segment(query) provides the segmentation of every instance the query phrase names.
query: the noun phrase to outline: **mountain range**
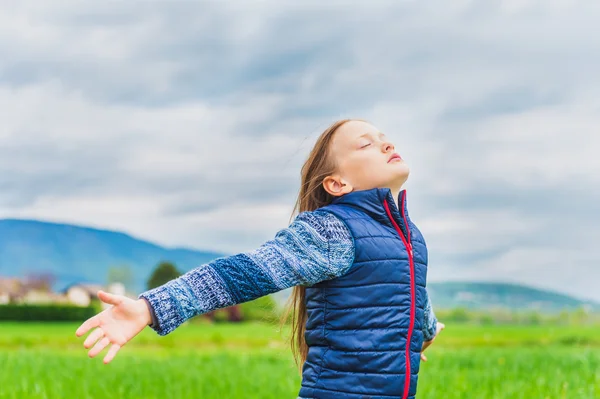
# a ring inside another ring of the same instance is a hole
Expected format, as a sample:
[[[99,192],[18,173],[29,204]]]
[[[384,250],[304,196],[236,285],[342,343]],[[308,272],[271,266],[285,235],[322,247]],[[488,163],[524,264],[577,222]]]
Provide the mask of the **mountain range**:
[[[0,275],[16,277],[22,277],[31,272],[48,272],[56,277],[55,288],[59,290],[69,284],[82,282],[103,284],[107,282],[109,268],[125,266],[129,267],[134,277],[133,286],[127,288],[139,292],[145,288],[145,283],[157,264],[163,261],[169,261],[175,264],[180,271],[184,272],[223,255],[216,252],[194,250],[182,248],[166,248],[150,242],[138,239],[124,233],[79,226],[30,220],[0,219]]]
[[[536,310],[548,313],[564,310],[571,310],[583,307],[596,311],[600,311],[600,305],[590,300],[580,299],[561,293],[526,286],[512,283],[480,282],[433,282],[427,284],[427,290],[433,304],[447,308],[462,307],[472,309],[480,309],[501,308],[513,310]]]
[[[168,248],[137,238],[125,233],[67,224],[53,223],[35,220],[0,219],[0,276],[22,277],[31,272],[50,273],[56,277],[54,289],[59,290],[73,283],[85,282],[103,284],[107,282],[109,267],[129,266],[134,278],[132,286],[128,287],[131,291],[139,292],[145,289],[145,283],[157,264],[164,260],[174,263],[182,273],[226,254],[182,248]],[[585,306],[600,311],[600,305],[564,294],[538,289],[517,284],[473,282],[428,282],[428,292],[434,305],[449,308],[460,306],[470,308],[487,308],[500,307],[514,309],[536,309],[546,311],[554,311]],[[287,297],[291,290],[284,290],[273,296],[281,304]]]

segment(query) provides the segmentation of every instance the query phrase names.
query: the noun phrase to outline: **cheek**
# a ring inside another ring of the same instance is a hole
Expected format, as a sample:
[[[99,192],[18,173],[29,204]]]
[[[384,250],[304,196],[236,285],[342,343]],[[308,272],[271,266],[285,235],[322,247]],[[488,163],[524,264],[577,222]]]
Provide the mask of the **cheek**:
[[[342,173],[348,176],[355,176],[365,169],[369,169],[369,165],[368,160],[363,156],[358,155],[348,156],[340,166]]]
[[[362,186],[369,183],[372,183],[374,179],[382,174],[382,167],[381,162],[377,162],[377,160],[361,154],[347,159],[343,166],[340,169],[345,177],[356,186]]]

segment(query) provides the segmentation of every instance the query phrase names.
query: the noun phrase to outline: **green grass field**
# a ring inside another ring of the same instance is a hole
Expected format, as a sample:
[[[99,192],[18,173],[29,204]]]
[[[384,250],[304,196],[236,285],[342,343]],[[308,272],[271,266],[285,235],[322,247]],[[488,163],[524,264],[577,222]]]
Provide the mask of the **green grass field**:
[[[78,398],[199,398],[240,399],[255,398],[274,399],[295,398],[301,382],[289,351],[277,326],[268,324],[214,325],[196,323],[183,326],[165,338],[148,329],[122,350],[112,364],[102,364],[102,355],[90,360],[82,344],[84,338],[75,338],[76,324],[34,324],[0,323],[0,398]],[[508,327],[455,325],[447,324],[447,328],[427,351],[428,362],[422,363],[417,398],[422,399],[504,398],[517,399],[600,398],[600,335],[597,327]]]

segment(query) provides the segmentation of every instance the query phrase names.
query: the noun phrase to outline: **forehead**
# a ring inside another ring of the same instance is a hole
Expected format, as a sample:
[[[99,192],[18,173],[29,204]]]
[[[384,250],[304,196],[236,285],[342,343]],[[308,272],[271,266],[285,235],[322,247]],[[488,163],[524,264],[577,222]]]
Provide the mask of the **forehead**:
[[[363,135],[371,133],[372,134],[379,134],[379,130],[374,126],[369,123],[362,121],[356,121],[355,120],[347,122],[343,125],[337,130],[333,139],[334,144],[337,145],[351,144]]]

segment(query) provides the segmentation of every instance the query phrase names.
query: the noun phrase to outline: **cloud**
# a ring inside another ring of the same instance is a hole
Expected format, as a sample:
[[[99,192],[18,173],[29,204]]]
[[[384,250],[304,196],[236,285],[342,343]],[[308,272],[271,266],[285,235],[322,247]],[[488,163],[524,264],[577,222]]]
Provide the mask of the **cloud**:
[[[42,218],[118,229],[164,243],[236,252],[257,246],[287,224],[298,188],[300,167],[317,135],[334,119],[349,116],[368,118],[391,137],[413,170],[408,184],[410,212],[430,244],[430,279],[475,278],[514,280],[600,299],[590,281],[598,280],[598,205],[600,104],[596,98],[600,88],[597,28],[600,6],[593,1],[498,1],[482,3],[467,1],[433,3],[376,1],[368,5],[262,2],[248,6],[213,3],[98,3],[82,5],[72,1],[8,3],[0,13],[0,108],[4,114],[0,130],[0,216]]]

